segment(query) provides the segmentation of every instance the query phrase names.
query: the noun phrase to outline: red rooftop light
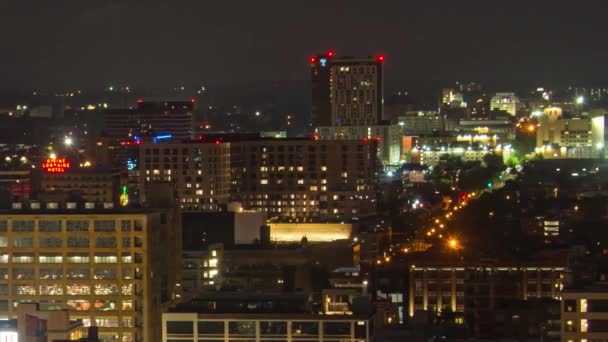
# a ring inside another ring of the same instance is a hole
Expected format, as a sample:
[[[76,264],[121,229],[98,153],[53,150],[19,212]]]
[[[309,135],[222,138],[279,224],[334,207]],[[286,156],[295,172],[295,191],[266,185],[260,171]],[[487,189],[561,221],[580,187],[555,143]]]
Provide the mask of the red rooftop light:
[[[142,102],[143,104],[143,99],[139,98],[141,99],[137,99],[137,103],[141,104]]]
[[[310,61],[311,63],[315,63],[316,61],[316,59],[313,55],[311,58],[310,56]]]
[[[216,140],[215,143],[215,144],[219,144],[222,142],[220,140]]]
[[[380,55],[378,56],[377,57],[377,61],[382,62],[385,60],[385,56],[384,55]]]
[[[334,54],[333,50],[329,50],[327,53],[328,58],[329,57],[333,57],[334,55]]]
[[[191,100],[191,103],[195,104],[193,103],[196,103],[197,100],[195,98],[191,98],[190,102]]]

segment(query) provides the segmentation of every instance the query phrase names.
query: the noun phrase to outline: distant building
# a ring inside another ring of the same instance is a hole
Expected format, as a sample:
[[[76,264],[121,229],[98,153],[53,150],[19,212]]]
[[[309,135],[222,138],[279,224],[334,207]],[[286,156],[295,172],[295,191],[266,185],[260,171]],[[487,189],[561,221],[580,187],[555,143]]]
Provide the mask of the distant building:
[[[487,145],[494,144],[507,143],[515,139],[515,125],[509,118],[497,119],[491,120],[459,120],[456,130],[458,133],[457,141],[463,141],[474,142],[478,141]]]
[[[514,117],[517,113],[519,102],[519,98],[513,93],[506,92],[504,93],[497,93],[491,98],[490,103],[490,110],[499,110],[504,111],[508,113]]]
[[[445,133],[446,129],[446,123],[445,116],[437,112],[427,111],[429,112],[419,111],[408,112],[404,115],[400,115],[397,119],[400,126],[402,127],[403,135],[410,135],[414,136],[421,135],[431,135],[436,134],[440,135]]]
[[[312,56],[310,60],[312,84],[312,127],[325,126],[367,126],[378,125],[383,119],[383,68],[384,56],[380,55],[375,58],[336,57],[333,52]]]
[[[178,143],[170,141],[164,142],[145,142],[141,144],[139,167],[141,187],[148,182],[167,181],[175,184],[180,204],[185,211],[203,211],[218,210],[231,201],[241,202],[245,210],[263,211],[270,217],[298,220],[345,220],[372,215],[375,211],[374,186],[377,146],[375,140],[333,140],[246,138],[240,140],[235,136],[216,139]]]
[[[451,88],[446,88],[442,90],[442,106],[453,108],[464,108],[468,106],[464,100],[463,94]]]
[[[491,148],[471,145],[461,145],[457,146],[431,146],[422,147],[418,146],[412,149],[411,152],[412,161],[425,165],[433,166],[439,164],[443,155],[450,155],[460,157],[464,161],[476,161],[483,162],[485,156],[489,154],[494,154],[501,155],[503,160],[505,163],[511,156],[512,149],[510,145],[503,146],[499,145]]]
[[[378,150],[377,157],[385,166],[395,165],[400,162],[401,154],[401,146],[402,130],[400,125],[394,124],[393,125],[385,124],[386,125],[364,126],[320,126],[316,128],[317,137],[321,140],[373,140],[377,141]]]
[[[117,170],[107,170],[95,168],[80,168],[76,167],[65,172],[48,172],[44,170],[40,170],[40,189],[42,193],[62,192],[68,194],[73,194],[81,198],[84,202],[107,203],[113,203],[119,206],[120,196],[120,175]]]
[[[540,118],[536,138],[536,153],[540,154],[549,159],[554,158],[600,158],[605,152],[605,113],[602,111],[595,111],[588,117],[565,118],[562,114],[561,108],[553,107],[546,109]]]
[[[105,112],[104,136],[122,139],[127,139],[134,136],[152,136],[163,135],[171,136],[177,139],[192,139],[194,122],[192,113],[195,105],[195,101],[179,101],[150,102],[138,100],[137,108],[133,109],[110,109]]]

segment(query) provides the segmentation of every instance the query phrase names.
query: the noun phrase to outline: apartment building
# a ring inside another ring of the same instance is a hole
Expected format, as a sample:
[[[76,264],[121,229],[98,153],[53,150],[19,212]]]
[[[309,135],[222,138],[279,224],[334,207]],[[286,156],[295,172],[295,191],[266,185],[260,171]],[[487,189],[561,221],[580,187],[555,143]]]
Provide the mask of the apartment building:
[[[248,138],[244,140],[232,137],[219,138],[177,143],[172,141],[142,143],[140,149],[140,189],[146,182],[165,181],[174,182],[183,211],[198,211],[217,210],[224,207],[229,201],[241,202],[245,210],[265,211],[270,219],[274,217],[296,220],[344,220],[371,215],[375,212],[374,179],[376,168],[376,146],[373,140],[350,140],[328,141],[309,139],[286,139]]]

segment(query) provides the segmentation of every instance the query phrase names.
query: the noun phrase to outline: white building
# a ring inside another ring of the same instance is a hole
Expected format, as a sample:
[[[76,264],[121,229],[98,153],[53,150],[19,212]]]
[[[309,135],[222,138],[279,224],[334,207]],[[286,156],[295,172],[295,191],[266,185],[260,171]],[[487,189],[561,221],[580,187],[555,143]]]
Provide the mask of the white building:
[[[484,157],[488,154],[492,153],[502,155],[503,162],[506,162],[511,156],[511,146],[509,145],[503,146],[499,145],[493,148],[484,147],[480,148],[476,148],[471,146],[467,147],[458,146],[458,147],[447,146],[439,147],[431,147],[427,146],[421,147],[416,147],[411,150],[412,158],[413,161],[417,161],[422,165],[428,165],[433,166],[439,164],[442,156],[447,155],[451,155],[461,157],[463,161],[478,161],[483,162]]]
[[[536,153],[541,154],[546,158],[598,158],[604,151],[605,141],[605,116],[603,111],[598,111],[587,117],[563,118],[561,109],[556,107],[546,108],[540,119],[540,123],[537,131],[536,142]]]

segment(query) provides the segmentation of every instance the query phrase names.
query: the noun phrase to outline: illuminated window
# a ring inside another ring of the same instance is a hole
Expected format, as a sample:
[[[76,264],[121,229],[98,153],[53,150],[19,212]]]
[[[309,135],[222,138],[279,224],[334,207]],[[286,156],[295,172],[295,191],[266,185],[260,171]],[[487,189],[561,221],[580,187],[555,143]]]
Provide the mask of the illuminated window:
[[[39,262],[43,264],[46,263],[53,263],[51,264],[62,263],[63,261],[63,257],[60,255],[40,255],[39,258]]]
[[[20,255],[13,255],[12,260],[13,263],[34,263],[34,260],[35,258],[33,254],[24,254]],[[8,259],[8,255],[6,255],[7,260]]]
[[[0,236],[0,247],[8,247],[8,237],[4,236]]]
[[[95,284],[94,289],[95,296],[96,295],[117,295],[118,293],[118,285],[114,284]]]
[[[98,255],[94,256],[94,263],[107,263],[111,264],[116,263],[118,262],[117,257],[118,256],[112,255]]]
[[[297,171],[302,172],[303,171],[303,167],[302,166],[298,166],[297,169]]]
[[[94,271],[94,279],[112,280],[116,279],[116,271],[118,270],[111,268],[96,268]]]
[[[70,310],[79,311],[88,311],[92,308],[91,307],[90,301],[81,299],[78,299],[74,300],[67,300],[66,303],[69,307]]]
[[[89,279],[90,277],[90,270],[87,268],[78,268],[74,269],[70,268],[66,270],[66,277],[69,279]]]
[[[50,279],[55,280],[62,279],[63,277],[63,272],[61,268],[41,268],[39,271],[39,278],[42,279]]]
[[[327,167],[325,166],[321,166],[321,171],[327,171]]]
[[[43,285],[39,286],[40,295],[63,295],[63,288],[61,285],[53,284],[47,284]]]
[[[304,179],[298,179],[297,183],[300,184],[304,184]]]
[[[316,186],[310,186],[310,191],[317,191],[318,189],[318,187]]]
[[[211,256],[214,257],[218,256],[217,255],[217,251],[216,250],[212,250],[211,252]]]
[[[34,269],[32,268],[13,268],[12,273],[12,279],[15,280],[27,280],[34,279]]]
[[[22,295],[36,295],[36,289],[34,286],[26,285],[14,285],[13,290],[13,294]]]
[[[218,263],[218,259],[214,258],[209,260],[209,267],[217,267]]]
[[[587,299],[581,299],[580,302],[580,312],[587,312]]]
[[[118,327],[118,318],[116,317],[107,316],[103,316],[101,317],[97,317],[95,318],[96,326],[101,327]]]
[[[264,184],[262,185],[268,184],[268,180],[266,179],[261,179],[260,182],[260,184]]]
[[[89,263],[89,258],[88,254],[84,254],[82,255],[71,255],[67,257],[67,262],[69,263],[80,264]]]
[[[131,284],[123,284],[121,287],[121,294],[124,295],[132,295],[133,293],[133,285]]]

